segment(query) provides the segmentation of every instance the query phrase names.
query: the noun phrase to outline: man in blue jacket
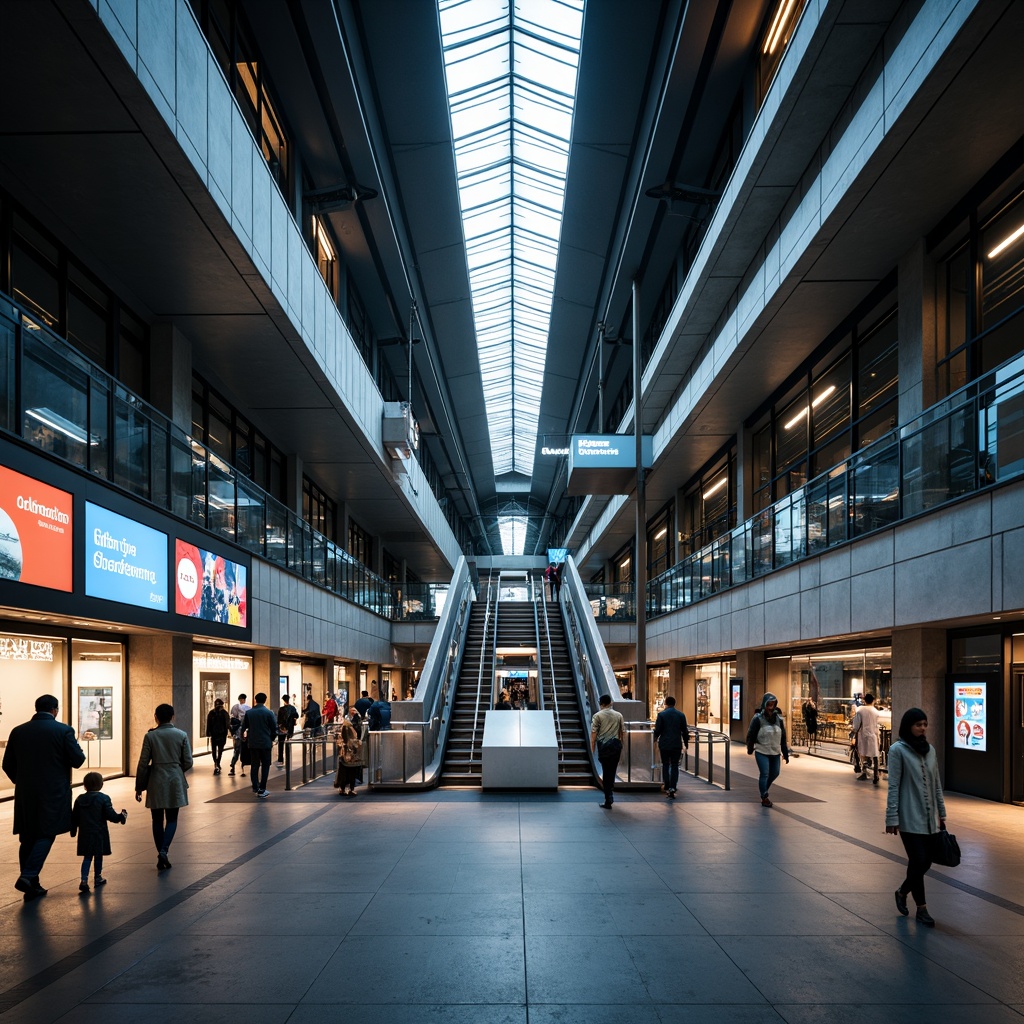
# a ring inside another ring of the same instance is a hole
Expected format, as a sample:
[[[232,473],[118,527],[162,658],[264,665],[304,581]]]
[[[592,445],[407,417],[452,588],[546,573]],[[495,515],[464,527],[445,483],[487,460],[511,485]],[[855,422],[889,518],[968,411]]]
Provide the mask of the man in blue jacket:
[[[268,794],[266,788],[273,748],[278,729],[276,716],[266,705],[267,695],[261,692],[255,695],[255,706],[248,711],[243,719],[241,733],[249,748],[253,794],[260,798],[266,798]]]
[[[25,902],[47,894],[40,882],[39,875],[57,835],[69,832],[72,824],[71,771],[84,763],[86,756],[76,739],[74,729],[56,720],[59,703],[55,696],[47,694],[35,699],[36,713],[31,720],[11,730],[2,762],[3,770],[15,787],[13,832],[19,835],[20,875],[14,887],[24,894]]]
[[[675,799],[682,750],[688,746],[690,738],[686,716],[675,708],[675,698],[668,695],[665,699],[666,708],[657,715],[654,728],[654,736],[658,743],[662,760],[663,782],[662,789],[670,799]]]

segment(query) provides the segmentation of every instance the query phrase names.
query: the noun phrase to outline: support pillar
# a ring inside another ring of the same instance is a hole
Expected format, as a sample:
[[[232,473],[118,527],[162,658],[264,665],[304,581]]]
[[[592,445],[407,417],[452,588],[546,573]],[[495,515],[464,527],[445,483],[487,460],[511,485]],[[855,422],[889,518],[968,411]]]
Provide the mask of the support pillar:
[[[894,629],[892,636],[892,712],[893,740],[897,736],[900,720],[904,712],[913,706],[924,710],[928,717],[928,736],[937,753],[940,769],[944,769],[946,707],[945,702],[945,680],[948,664],[946,630],[933,628]]]
[[[154,715],[157,704],[170,703],[175,709],[175,724],[191,737],[194,733],[194,691],[191,636],[161,635],[133,635],[128,638],[128,746],[127,763],[128,773],[133,775],[145,733],[155,725]]]

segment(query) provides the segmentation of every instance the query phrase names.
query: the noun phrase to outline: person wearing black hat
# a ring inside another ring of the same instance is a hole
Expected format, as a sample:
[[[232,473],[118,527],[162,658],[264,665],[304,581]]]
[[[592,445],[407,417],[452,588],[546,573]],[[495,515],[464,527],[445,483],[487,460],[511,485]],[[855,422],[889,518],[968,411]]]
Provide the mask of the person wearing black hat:
[[[927,909],[923,878],[931,866],[932,836],[945,827],[946,814],[935,749],[927,740],[928,715],[920,708],[912,708],[904,713],[900,724],[898,741],[892,744],[888,753],[888,796],[886,810],[886,833],[900,835],[908,857],[908,866],[905,880],[895,892],[895,903],[900,914],[908,916],[907,894],[912,895],[917,906],[916,920],[927,928],[936,924]]]

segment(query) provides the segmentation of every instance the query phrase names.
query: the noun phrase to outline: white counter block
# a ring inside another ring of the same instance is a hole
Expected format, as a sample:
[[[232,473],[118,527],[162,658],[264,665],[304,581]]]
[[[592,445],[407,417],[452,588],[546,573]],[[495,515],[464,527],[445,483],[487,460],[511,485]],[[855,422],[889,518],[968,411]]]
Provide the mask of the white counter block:
[[[539,788],[558,788],[558,750],[553,711],[498,711],[490,710],[486,712],[482,749],[482,788],[534,789]]]

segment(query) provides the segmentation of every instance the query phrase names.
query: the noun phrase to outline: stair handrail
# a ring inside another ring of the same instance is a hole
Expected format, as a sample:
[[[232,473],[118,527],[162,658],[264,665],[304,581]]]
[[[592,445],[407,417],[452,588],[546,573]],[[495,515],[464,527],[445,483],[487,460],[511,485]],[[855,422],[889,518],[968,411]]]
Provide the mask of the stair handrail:
[[[531,605],[532,605],[537,656],[537,706],[539,710],[546,710],[543,687],[543,666],[540,654],[541,650],[540,615],[539,606],[543,608],[544,601],[543,578],[541,581],[539,601],[537,596],[536,583],[536,577],[531,573],[528,577],[528,594]]]
[[[544,598],[543,585],[543,580],[541,586],[541,606],[543,615],[544,635],[547,646],[547,653],[552,689],[552,697],[555,727],[559,756],[559,761],[564,761],[565,754],[564,750],[562,729],[554,666],[554,661],[551,640],[550,623],[547,602]],[[543,651],[540,643],[538,643],[538,666],[540,666],[543,659]]]
[[[493,597],[494,591],[489,574],[488,579],[488,594],[485,612],[483,639],[478,667],[476,697],[472,732],[470,740],[469,761],[473,760],[477,743],[481,701],[488,636],[488,624],[492,617],[492,597],[493,599],[493,636],[491,644],[491,661],[488,678],[493,682],[496,665],[496,659],[499,599]],[[499,570],[497,592],[500,599],[501,573]]]

